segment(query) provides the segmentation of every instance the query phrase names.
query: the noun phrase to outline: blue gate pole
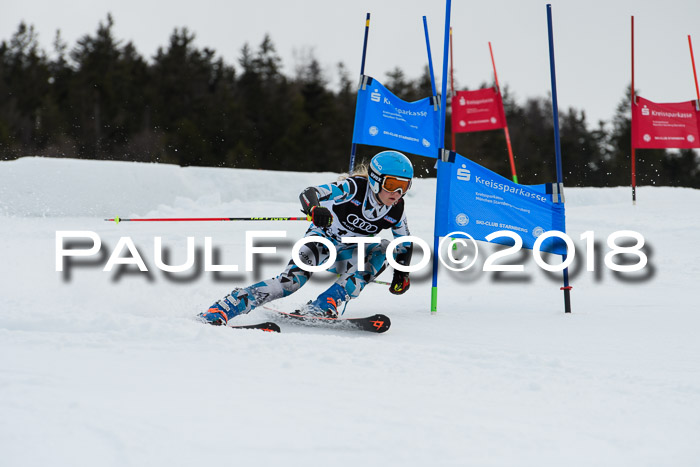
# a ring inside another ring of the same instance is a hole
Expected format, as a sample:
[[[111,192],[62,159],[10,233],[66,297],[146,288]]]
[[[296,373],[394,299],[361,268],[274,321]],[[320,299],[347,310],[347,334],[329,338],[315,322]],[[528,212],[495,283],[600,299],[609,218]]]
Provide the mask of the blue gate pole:
[[[451,5],[451,0],[446,1],[445,25],[442,80],[442,93],[440,97],[440,119],[438,153],[438,160],[444,150],[446,109],[446,102],[449,42]],[[437,224],[439,208],[437,200],[437,192],[438,188],[436,184],[435,220],[434,221],[435,225],[433,255],[433,271],[431,295],[431,313],[437,313],[437,294],[439,241],[439,236],[437,230]]]
[[[364,38],[362,58],[360,76],[361,78],[364,74],[368,37],[370,22],[370,13],[368,12],[366,16],[366,20]],[[348,173],[351,174],[353,173],[355,162],[357,144],[353,142],[351,149],[351,153]]]
[[[433,96],[437,96],[434,75],[430,42],[429,38],[427,20],[426,16],[423,16],[423,22],[427,48],[429,69],[431,83],[432,93]]]
[[[563,174],[561,156],[559,125],[556,79],[554,51],[553,30],[552,21],[551,4],[546,4],[547,12],[550,67],[551,79],[552,97],[553,117],[555,144],[556,165],[559,202],[564,202],[563,191]],[[560,289],[564,291],[565,313],[571,313],[570,292],[571,288],[569,281],[568,267],[563,270],[563,278],[564,286]],[[562,261],[565,262],[567,258],[567,254],[562,254]]]

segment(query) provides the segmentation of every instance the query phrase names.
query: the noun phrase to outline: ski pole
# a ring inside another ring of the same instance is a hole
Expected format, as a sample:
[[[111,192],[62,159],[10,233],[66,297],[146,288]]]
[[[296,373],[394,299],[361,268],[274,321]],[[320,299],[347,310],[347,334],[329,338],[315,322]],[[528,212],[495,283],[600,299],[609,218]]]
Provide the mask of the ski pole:
[[[369,283],[371,283],[381,285],[387,285],[391,286],[392,284],[393,283],[379,280],[375,280]],[[340,274],[337,274],[337,277],[340,277]]]
[[[204,218],[121,218],[117,216],[111,219],[103,219],[106,221],[118,223],[121,222],[171,222],[190,221],[194,222],[213,221],[311,221],[310,216],[298,217],[226,217]]]

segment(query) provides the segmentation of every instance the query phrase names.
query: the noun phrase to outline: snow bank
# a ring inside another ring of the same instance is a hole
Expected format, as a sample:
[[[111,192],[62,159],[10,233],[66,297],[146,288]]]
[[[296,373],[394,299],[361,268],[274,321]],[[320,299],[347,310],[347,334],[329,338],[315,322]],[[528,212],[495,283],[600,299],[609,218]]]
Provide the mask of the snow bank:
[[[242,206],[246,203],[273,203],[295,200],[302,189],[313,184],[326,183],[337,178],[338,174],[328,173],[277,172],[243,169],[185,167],[163,164],[28,157],[12,161],[0,162],[0,215],[19,217],[101,217],[119,215],[143,216],[151,212],[191,212],[193,216],[202,214],[223,215],[221,208]],[[566,188],[567,207],[630,205],[631,195],[629,186],[603,189],[593,188]],[[656,204],[679,202],[697,205],[700,201],[700,190],[668,187],[640,187],[640,204],[647,204],[645,198],[652,198]],[[436,185],[434,179],[416,181],[415,188],[409,195],[409,199],[431,197]]]
[[[267,173],[259,170],[191,167],[183,168],[175,165],[108,161],[39,158],[33,157],[0,163],[0,215],[23,217],[103,217],[116,215],[143,215],[160,207],[181,205],[185,208],[194,207],[199,211],[206,205],[216,209],[225,203],[272,202],[282,199],[292,199],[312,180],[327,181],[330,174],[315,174],[311,177],[300,173],[282,172]]]

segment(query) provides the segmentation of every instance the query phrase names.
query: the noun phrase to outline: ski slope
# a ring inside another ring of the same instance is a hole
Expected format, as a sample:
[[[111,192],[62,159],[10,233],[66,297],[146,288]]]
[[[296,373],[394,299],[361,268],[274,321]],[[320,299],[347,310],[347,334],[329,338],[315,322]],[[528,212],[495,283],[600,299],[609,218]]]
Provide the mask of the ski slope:
[[[438,313],[430,315],[430,270],[412,274],[412,288],[403,296],[392,296],[384,285],[371,284],[346,310],[347,317],[382,312],[392,317],[392,329],[381,335],[282,324],[282,334],[211,327],[195,322],[194,316],[234,288],[275,275],[286,265],[294,242],[304,234],[307,222],[107,223],[105,217],[297,216],[299,191],[308,186],[333,181],[338,174],[310,174],[57,159],[24,158],[0,163],[0,452],[1,466],[321,466],[695,466],[700,457],[700,317],[696,296],[699,267],[700,190],[643,186],[633,207],[629,188],[567,189],[567,231],[576,243],[576,260],[572,268],[572,315],[564,314],[560,275],[541,272],[527,250],[510,259],[525,265],[524,273],[487,273],[479,270],[491,249],[480,243],[480,258],[471,270],[457,274],[440,268]],[[639,273],[613,273],[603,264],[608,234],[631,229],[643,234],[650,263]],[[417,180],[407,196],[407,214],[412,232],[432,245],[435,180]],[[56,271],[56,231],[93,231],[103,243],[97,256],[69,259],[62,273]],[[258,241],[278,251],[260,256],[252,273],[245,270],[245,231],[286,231],[286,238]],[[121,236],[130,238],[150,271],[141,273],[135,265],[102,271]],[[192,270],[168,274],[155,267],[154,237],[161,237],[169,265],[185,263],[187,236],[194,237],[198,256]],[[287,311],[313,298],[335,279],[328,273],[318,273],[300,292],[270,305]],[[201,258],[205,237],[212,237],[217,264],[239,264],[240,272],[205,272]],[[586,246],[579,236],[593,230],[597,253],[594,272],[586,271]],[[272,319],[271,312],[259,309],[236,320],[246,323]]]

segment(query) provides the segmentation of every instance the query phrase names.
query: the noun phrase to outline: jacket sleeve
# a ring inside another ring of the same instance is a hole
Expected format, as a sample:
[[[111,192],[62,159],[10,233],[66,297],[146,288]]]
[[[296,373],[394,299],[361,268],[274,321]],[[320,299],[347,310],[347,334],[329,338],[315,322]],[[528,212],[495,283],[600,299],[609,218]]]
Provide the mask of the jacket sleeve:
[[[314,206],[319,206],[322,201],[327,201],[340,202],[348,200],[354,195],[357,188],[354,182],[348,179],[342,181],[333,183],[310,187],[306,188],[299,197],[302,207],[302,212],[308,215]]]
[[[405,242],[396,247],[396,254],[395,258],[396,262],[404,266],[409,266],[411,261],[413,248],[413,244],[409,242]],[[395,238],[406,236],[410,236],[410,232],[408,228],[405,212],[399,221],[392,228],[392,233]]]

